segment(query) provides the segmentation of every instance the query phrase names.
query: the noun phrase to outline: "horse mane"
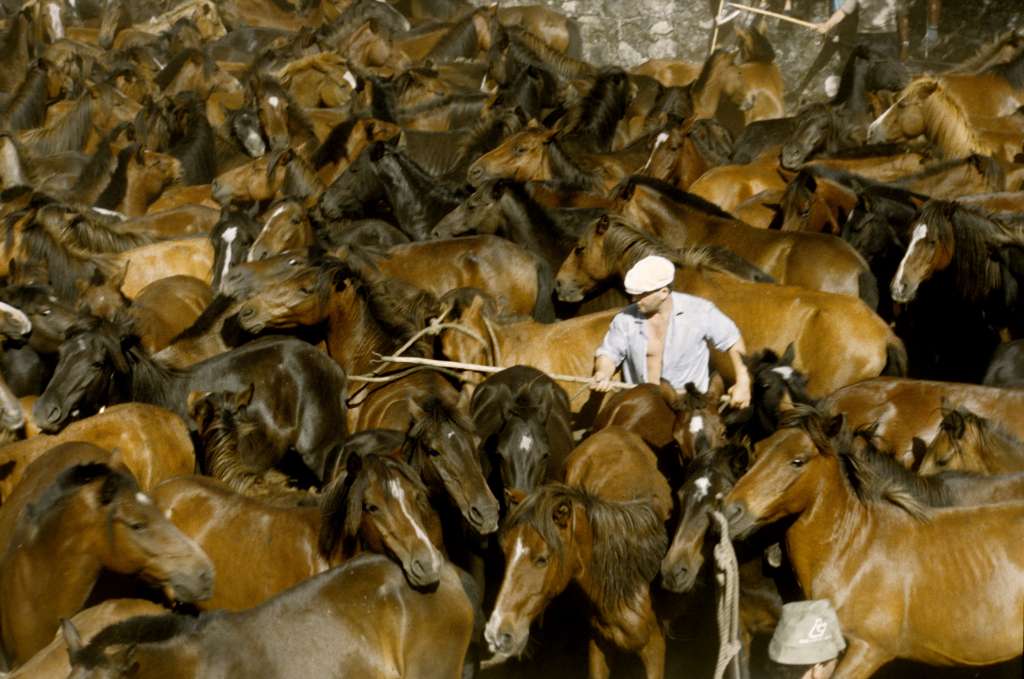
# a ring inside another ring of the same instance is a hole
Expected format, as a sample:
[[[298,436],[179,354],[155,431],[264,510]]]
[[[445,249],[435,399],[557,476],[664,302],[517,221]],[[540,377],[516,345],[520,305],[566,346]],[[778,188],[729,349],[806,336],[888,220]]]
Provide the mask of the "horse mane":
[[[566,229],[561,221],[553,217],[544,206],[534,199],[523,183],[510,179],[498,179],[494,184],[503,188],[501,201],[504,205],[503,209],[510,209],[514,210],[522,223],[529,224],[532,230],[544,237],[553,237],[559,241],[574,241],[579,235],[578,231],[571,231]],[[527,248],[536,251],[532,246]],[[511,200],[505,201],[506,196]],[[531,232],[530,237],[535,238]]]
[[[433,394],[416,402],[417,407],[422,411],[422,416],[414,421],[407,435],[406,444],[407,448],[416,442],[429,431],[438,428],[447,422],[459,429],[469,432],[474,432],[475,428],[468,416],[458,409],[454,403],[450,403],[439,395]]]
[[[545,146],[553,175],[552,179],[563,189],[588,191],[595,189],[596,179],[593,173],[583,168],[575,159],[570,156],[564,147],[561,140],[557,138],[551,138]]]
[[[853,436],[845,421],[838,432],[829,433],[836,421],[826,407],[802,404],[794,404],[793,408],[785,412],[780,419],[780,429],[797,428],[805,432],[821,454],[837,459],[843,481],[858,500],[864,505],[887,503],[903,511],[916,520],[925,522],[930,518],[929,501],[933,500],[920,484],[912,483],[910,477],[898,473],[895,468],[877,460],[867,460],[868,451],[853,452],[852,447]]]
[[[997,421],[983,417],[962,406],[952,407],[943,406],[939,430],[945,433],[951,445],[959,455],[961,448],[961,442],[968,429],[973,429],[979,440],[981,449],[988,451],[1009,451],[1016,454],[1024,450],[1024,441]]]
[[[975,167],[990,186],[997,190],[1002,190],[1005,186],[1005,173],[998,162],[990,156],[974,153],[964,157],[940,161],[931,163],[919,172],[892,181],[893,186],[902,186],[940,174],[958,166],[970,164]]]
[[[108,504],[120,490],[138,491],[138,485],[135,479],[128,474],[114,469],[102,462],[90,462],[75,465],[62,471],[53,483],[46,488],[36,501],[28,505],[25,511],[19,518],[19,530],[36,530],[51,512],[86,485],[99,480],[103,480],[99,496],[102,504]]]
[[[168,152],[180,161],[186,184],[190,185],[210,183],[216,175],[215,135],[198,98],[190,94],[183,105],[187,108],[184,123],[178,133],[177,138]]]
[[[1024,247],[1024,227],[1005,224],[979,208],[950,201],[931,200],[922,207],[919,221],[936,227],[940,244],[954,253],[949,267],[955,285],[964,299],[971,301],[981,301],[991,293],[1001,289],[1006,293],[1004,302],[1013,309],[1019,293],[1016,279],[1002,264],[991,257],[991,251],[999,246],[1010,244]]]
[[[366,118],[362,116],[352,116],[333,127],[326,138],[316,149],[310,159],[313,168],[318,170],[329,163],[337,160],[343,156],[347,157],[347,142],[356,126],[360,121]]]
[[[545,68],[564,78],[581,78],[593,75],[595,69],[589,63],[567,56],[553,49],[542,40],[527,30],[517,26],[503,27],[509,39],[506,55],[514,60],[518,65],[526,65],[530,64]]]
[[[585,510],[592,534],[592,555],[588,570],[596,590],[596,607],[605,610],[613,610],[630,605],[639,591],[647,587],[659,571],[661,560],[669,544],[663,525],[649,500],[635,500],[627,502],[606,501],[581,489],[558,483],[552,483],[540,487],[516,507],[506,520],[504,532],[520,525],[528,525],[538,533],[560,560],[564,558],[565,546],[553,517],[555,511],[562,504],[581,505]]]
[[[98,632],[86,646],[77,653],[73,659],[74,664],[90,669],[100,666],[106,659],[105,650],[111,646],[130,645],[167,641],[177,636],[189,633],[203,625],[206,619],[171,613],[166,614],[137,616],[111,624]]]
[[[70,191],[70,195],[77,199],[89,204],[95,205],[96,192],[101,191],[105,188],[104,182],[109,182],[111,174],[116,168],[117,159],[114,155],[111,147],[112,141],[130,127],[130,123],[122,123],[110,130],[101,140],[94,153],[82,170]]]
[[[714,142],[721,142],[719,135],[714,133],[713,130],[724,133],[729,140],[729,144],[733,144],[730,132],[715,119],[707,118],[694,120],[687,135],[703,157],[715,165],[729,164],[733,152],[733,148],[722,143],[711,143]],[[694,134],[703,130],[705,134]]]
[[[282,184],[281,192],[286,197],[300,201],[304,201],[314,196],[320,197],[325,188],[321,179],[310,163],[303,155],[293,152],[285,167],[285,174]],[[284,153],[274,156],[268,166],[268,170],[271,175],[275,166]]]
[[[321,503],[321,524],[318,539],[318,546],[322,556],[328,559],[341,544],[345,554],[351,552],[352,543],[357,537],[362,518],[364,496],[369,485],[368,477],[372,474],[385,480],[402,477],[422,493],[427,494],[427,490],[418,472],[401,460],[380,454],[360,455],[361,465],[357,472],[338,476],[323,493]],[[358,452],[349,454],[358,456]]]
[[[643,186],[651,189],[661,194],[666,198],[674,202],[714,217],[725,219],[734,220],[734,216],[726,212],[715,204],[701,197],[683,190],[667,182],[652,177],[640,175],[631,175],[621,182],[613,191],[613,195],[617,195],[625,189]]]
[[[314,293],[319,296],[321,304],[326,304],[331,294],[337,289],[341,280],[345,280],[352,284],[357,293],[365,302],[370,315],[396,344],[401,344],[425,327],[429,319],[437,315],[439,308],[437,299],[434,295],[402,280],[372,274],[374,268],[356,265],[348,261],[329,256],[325,256],[311,265],[317,268],[317,277]],[[411,356],[428,356],[432,354],[432,338],[424,335],[409,350]]]
[[[605,232],[603,250],[606,266],[623,274],[639,260],[649,255],[659,255],[667,258],[680,267],[686,268],[707,269],[722,273],[733,274],[730,270],[724,268],[716,258],[712,250],[705,247],[694,247],[671,249],[660,241],[637,229],[619,216],[609,215],[607,228]]]
[[[985,72],[997,75],[1007,80],[1011,87],[1016,90],[1024,89],[1024,50],[1020,50],[1015,57],[1008,62],[991,66]]]
[[[32,147],[33,151],[40,156],[47,156],[68,151],[82,152],[93,126],[93,102],[89,93],[85,92],[78,99],[75,105],[61,116],[45,127],[26,131],[23,136],[24,143]]]
[[[236,418],[234,410],[226,403],[235,395],[229,392],[214,392],[204,397],[214,413],[206,427],[201,429],[203,453],[202,468],[206,474],[225,483],[234,491],[245,494],[256,480],[255,475],[240,458],[237,440],[256,431],[258,426],[251,422],[243,422]]]
[[[475,54],[475,48],[479,42],[474,18],[481,10],[477,10],[466,15],[460,19],[440,38],[427,55],[425,59],[438,60],[446,60]]]
[[[959,102],[950,97],[937,79],[927,77],[918,79],[906,88],[901,98],[917,96],[919,90],[930,87],[934,90],[922,100],[922,109],[925,120],[926,131],[930,131],[933,137],[932,142],[949,158],[960,158],[983,150],[983,146]]]
[[[769,64],[774,63],[776,55],[773,47],[764,34],[762,34],[755,26],[742,30],[742,37],[739,42],[740,53],[743,61],[749,63],[758,63]]]
[[[718,48],[705,59],[698,77],[688,86],[691,92],[701,92],[708,85],[720,62],[727,58],[731,58],[732,54],[723,48]]]
[[[182,331],[172,339],[169,344],[172,345],[184,340],[196,339],[204,335],[215,326],[220,317],[236,302],[235,298],[222,293],[217,293],[196,319],[192,325]]]
[[[576,141],[584,143],[597,151],[604,152],[610,151],[617,124],[623,118],[629,105],[630,97],[630,85],[627,74],[621,68],[607,68],[600,72],[587,92],[567,115],[565,124],[557,134],[557,138],[573,137]]]
[[[474,120],[478,119],[488,101],[488,95],[477,92],[451,94],[413,106],[400,108],[398,112],[399,121],[415,118],[444,109],[448,109],[450,118],[454,121],[468,118]],[[460,127],[463,125],[457,125],[453,122],[452,127]]]
[[[94,206],[113,211],[124,198],[127,191],[127,169],[138,147],[135,143],[121,149],[117,155],[115,168],[103,190],[95,201]]]
[[[146,232],[118,229],[117,222],[111,223],[105,223],[100,220],[80,216],[76,219],[72,219],[62,230],[61,236],[69,243],[86,251],[106,253],[121,252],[154,242],[158,240]]]
[[[413,186],[423,191],[428,199],[456,205],[461,203],[465,198],[464,187],[458,184],[445,182],[434,177],[415,161],[405,150],[385,144],[385,156],[390,156],[395,160],[405,174],[406,179]],[[447,208],[446,213],[452,208]]]
[[[521,130],[523,126],[523,121],[514,109],[503,109],[498,111],[494,111],[488,116],[478,121],[462,139],[452,165],[453,170],[458,168],[465,163],[473,160],[496,147],[504,138]]]
[[[823,154],[817,157],[823,159],[856,159],[869,158],[887,155],[901,155],[908,152],[908,148],[903,145],[896,143],[886,143],[884,144],[874,144],[841,149],[827,154]],[[809,163],[814,164],[812,159]]]
[[[48,82],[48,68],[42,60],[37,60],[27,71],[22,81],[8,101],[0,118],[3,128],[10,131],[16,131],[34,128],[38,127],[44,123],[46,110]]]
[[[77,298],[75,282],[78,278],[89,277],[98,269],[105,276],[111,275],[116,267],[116,263],[112,259],[104,257],[102,253],[84,253],[61,241],[37,221],[23,227],[21,234],[23,250],[30,261],[46,262],[49,281],[59,296],[66,300],[73,300]],[[8,225],[8,237],[12,236],[13,229]]]

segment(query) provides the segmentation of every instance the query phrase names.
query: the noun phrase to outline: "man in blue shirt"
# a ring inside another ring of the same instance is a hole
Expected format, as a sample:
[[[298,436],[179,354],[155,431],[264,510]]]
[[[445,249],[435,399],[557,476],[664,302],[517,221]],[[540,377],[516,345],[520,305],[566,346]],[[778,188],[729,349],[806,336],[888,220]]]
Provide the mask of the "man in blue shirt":
[[[621,365],[624,381],[636,384],[657,383],[663,378],[681,393],[689,381],[702,392],[707,391],[709,380],[709,344],[729,355],[737,379],[728,392],[730,404],[739,409],[750,404],[750,377],[742,358],[746,349],[737,326],[712,303],[699,297],[670,291],[676,273],[674,264],[662,256],[648,256],[637,262],[624,276],[624,288],[634,302],[614,317],[603,342],[596,352],[592,388],[597,391],[608,391],[614,371]]]

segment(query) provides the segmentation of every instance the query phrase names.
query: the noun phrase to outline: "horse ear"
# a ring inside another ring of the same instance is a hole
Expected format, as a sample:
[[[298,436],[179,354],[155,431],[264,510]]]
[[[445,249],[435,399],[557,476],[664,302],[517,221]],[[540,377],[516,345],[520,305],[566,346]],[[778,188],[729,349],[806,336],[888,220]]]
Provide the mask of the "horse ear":
[[[750,466],[750,452],[747,446],[743,445],[731,445],[728,449],[728,462],[729,468],[734,477],[737,479],[743,475]]]
[[[210,393],[201,391],[191,391],[187,398],[187,411],[190,418],[198,424],[199,424],[207,419],[211,405],[207,399]]]
[[[373,162],[378,162],[385,154],[387,147],[383,142],[377,141],[372,145],[368,151],[370,160]]]
[[[791,367],[795,358],[795,350],[794,343],[790,342],[785,349],[784,353],[780,359],[780,363]]]
[[[74,665],[77,657],[83,648],[82,640],[79,631],[71,620],[67,618],[61,618],[61,629],[65,642],[67,646],[70,663]]]
[[[241,408],[247,406],[251,403],[254,393],[255,387],[255,383],[250,383],[247,388],[235,395],[235,404],[237,408]]]
[[[607,230],[610,225],[610,219],[608,214],[602,214],[598,219],[596,224],[595,231],[596,235],[603,235]]]
[[[826,435],[830,438],[837,436],[842,429],[845,423],[845,415],[841,413],[830,418],[827,425]]]
[[[568,500],[561,500],[553,510],[552,515],[552,519],[557,526],[563,529],[568,527],[572,512],[572,503]]]

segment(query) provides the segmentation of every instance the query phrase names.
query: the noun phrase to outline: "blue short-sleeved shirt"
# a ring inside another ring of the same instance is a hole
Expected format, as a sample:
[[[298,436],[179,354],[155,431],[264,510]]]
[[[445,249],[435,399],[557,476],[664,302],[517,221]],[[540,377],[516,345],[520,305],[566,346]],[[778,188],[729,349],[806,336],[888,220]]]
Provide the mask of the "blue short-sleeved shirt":
[[[676,390],[682,391],[687,382],[692,382],[702,392],[707,391],[709,380],[709,343],[720,351],[727,351],[741,338],[737,325],[711,302],[702,298],[674,291],[671,295],[673,307],[671,319],[666,332],[662,365],[662,378],[668,380]],[[596,354],[607,356],[617,367],[621,364],[624,381],[635,384],[646,383],[646,318],[640,313],[635,304],[631,304],[613,318],[608,331]]]

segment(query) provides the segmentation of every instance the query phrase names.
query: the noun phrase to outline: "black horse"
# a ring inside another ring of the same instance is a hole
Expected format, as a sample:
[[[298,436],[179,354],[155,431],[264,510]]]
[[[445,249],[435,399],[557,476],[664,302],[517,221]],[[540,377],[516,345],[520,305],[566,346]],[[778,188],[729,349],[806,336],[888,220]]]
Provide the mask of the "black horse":
[[[506,510],[546,481],[562,480],[564,461],[573,448],[570,405],[566,392],[544,373],[529,366],[513,366],[489,377],[475,389],[470,408],[476,431],[482,440],[481,450],[500,478],[492,477],[492,489],[500,480]]]
[[[53,378],[33,408],[33,420],[46,432],[57,432],[71,420],[97,412],[102,406],[129,401],[150,403],[172,410],[188,421],[187,400],[191,392],[242,391],[257,384],[251,403],[246,408],[267,435],[267,445],[282,455],[289,450],[297,452],[315,476],[321,480],[330,454],[346,436],[345,401],[346,378],[340,367],[323,353],[304,341],[280,338],[261,339],[196,364],[185,370],[174,370],[157,363],[141,347],[131,329],[98,319],[88,319],[72,327],[60,349],[60,358]]]

